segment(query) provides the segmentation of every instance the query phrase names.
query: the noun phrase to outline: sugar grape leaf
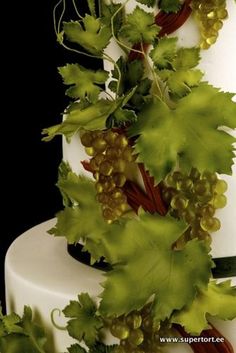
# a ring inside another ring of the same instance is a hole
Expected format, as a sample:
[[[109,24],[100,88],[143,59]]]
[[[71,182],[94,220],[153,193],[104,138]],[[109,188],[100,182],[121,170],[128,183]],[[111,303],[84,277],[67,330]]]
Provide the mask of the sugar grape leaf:
[[[184,308],[180,311],[175,312],[170,320],[174,323],[177,323],[183,326],[188,333],[195,335],[199,335],[204,330],[208,328],[208,321],[206,317],[207,314],[225,320],[233,320],[236,316],[236,287],[231,287],[231,282],[230,280],[219,283],[216,283],[216,281],[211,281],[206,289],[202,289],[198,294],[190,305]]]
[[[78,301],[70,301],[70,305],[66,306],[63,312],[66,317],[70,319],[67,324],[67,329],[70,336],[80,341],[84,340],[85,344],[89,346],[94,345],[98,338],[99,329],[103,326],[102,320],[96,313],[97,309],[95,304],[92,300],[87,293],[81,293],[78,297]]]
[[[97,101],[101,88],[99,85],[104,84],[108,78],[108,72],[101,70],[96,71],[87,69],[82,66],[78,64],[68,64],[63,67],[59,67],[59,72],[63,78],[64,84],[69,85],[74,85],[68,89],[67,88],[66,94],[70,97],[77,99],[81,98],[82,99],[86,98],[93,103]]]
[[[177,50],[177,38],[171,38],[165,37],[160,39],[153,49],[150,53],[150,57],[151,57],[156,68],[158,69],[157,74],[163,81],[167,83],[170,93],[175,97],[182,97],[191,92],[191,88],[198,85],[203,75],[203,73],[199,70],[192,70],[198,63],[200,59],[199,48],[181,48]]]
[[[170,91],[172,95],[177,97],[180,98],[191,92],[191,88],[198,86],[203,76],[203,73],[199,70],[180,70],[176,71],[168,70],[163,70],[158,72],[159,77],[164,81],[166,82]]]
[[[126,22],[121,28],[120,35],[125,37],[130,43],[134,44],[142,42],[149,44],[153,42],[157,35],[160,29],[155,23],[154,17],[154,13],[148,13],[139,7],[137,6],[131,14],[127,15]]]
[[[173,310],[179,309],[192,301],[195,296],[197,288],[203,288],[207,285],[210,275],[211,261],[208,255],[209,250],[206,244],[197,240],[193,240],[187,243],[183,250],[175,252],[172,248],[173,243],[179,238],[186,228],[185,224],[168,216],[164,217],[142,213],[138,219],[133,219],[128,221],[120,232],[118,224],[117,229],[113,228],[112,233],[113,238],[110,242],[109,254],[113,253],[111,247],[118,246],[119,242],[123,242],[127,241],[127,246],[120,246],[119,249],[120,262],[113,265],[114,269],[106,274],[107,281],[103,283],[104,289],[99,311],[103,314],[109,316],[127,314],[133,310],[140,309],[152,295],[154,299],[152,310],[156,325],[160,320],[164,320],[170,316]],[[140,283],[142,283],[142,290],[140,290]],[[114,239],[118,240],[113,243]]]
[[[80,45],[84,48],[89,52],[95,55],[101,55],[104,48],[108,45],[111,35],[111,31],[109,26],[103,24],[99,18],[96,18],[90,15],[86,14],[81,23],[79,21],[63,22],[63,29],[66,36],[69,41],[74,42]]]
[[[172,65],[175,70],[181,70],[195,68],[193,67],[197,66],[200,60],[200,49],[197,47],[194,47],[190,48],[180,48],[178,49],[177,54],[173,59]]]
[[[20,316],[13,312],[14,313],[12,313],[8,315],[4,315],[1,313],[0,319],[1,325],[1,329],[2,335],[6,334],[15,333],[22,333],[23,331],[21,327],[20,328],[19,323],[21,323],[21,319]]]
[[[104,129],[105,127],[106,120],[111,113],[116,109],[116,102],[103,99],[99,100],[99,101],[84,108],[81,108],[80,104],[74,104],[74,108],[69,111],[66,115],[66,119],[60,124],[47,128],[45,128],[41,133],[48,136],[43,137],[43,141],[49,141],[57,135],[63,134],[68,140],[77,132],[81,129],[95,130],[98,129]]]
[[[132,123],[137,120],[135,119],[137,118],[135,112],[133,110],[123,109],[120,108],[116,110],[114,114],[114,119],[116,123],[116,125],[121,125],[125,123]]]
[[[62,211],[57,214],[57,225],[48,232],[57,236],[66,236],[68,243],[72,244],[77,242],[81,239],[86,240],[85,249],[89,251],[92,256],[93,260],[98,260],[104,253],[101,241],[108,230],[110,226],[103,219],[100,205],[96,200],[96,192],[94,184],[90,179],[77,175],[71,172],[69,172],[66,177],[60,178],[57,185],[64,196],[68,200],[75,206],[71,207],[67,207]]]
[[[158,69],[166,69],[171,66],[177,52],[177,37],[170,38],[166,36],[161,38],[160,38],[156,44],[154,46],[150,53],[150,57],[152,58],[153,62]]]
[[[223,125],[232,129],[236,127],[236,105],[232,100],[232,94],[220,92],[219,90],[206,84],[202,84],[198,87],[194,88],[190,94],[177,102],[176,109],[171,110],[162,102],[157,100],[147,106],[138,116],[137,122],[129,129],[130,136],[139,136],[136,140],[135,151],[139,154],[138,161],[144,163],[146,167],[154,178],[157,184],[164,179],[167,174],[174,170],[177,164],[184,172],[189,172],[193,166],[202,171],[207,170],[220,173],[231,174],[231,167],[233,163],[234,149],[232,145],[236,139],[221,129]]]
[[[159,8],[165,12],[169,13],[170,12],[176,12],[180,9],[181,5],[180,0],[160,0],[158,6],[159,4]]]
[[[35,323],[32,319],[32,312],[30,308],[25,306],[24,311],[22,318],[15,313],[12,313],[8,315],[0,315],[0,351],[7,353],[20,353],[24,352],[35,353],[46,353],[45,346],[47,340],[43,329]]]

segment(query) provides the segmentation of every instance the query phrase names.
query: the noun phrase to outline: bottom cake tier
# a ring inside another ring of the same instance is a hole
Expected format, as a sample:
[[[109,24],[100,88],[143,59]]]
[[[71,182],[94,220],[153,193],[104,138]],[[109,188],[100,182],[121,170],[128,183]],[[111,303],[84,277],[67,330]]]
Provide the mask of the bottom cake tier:
[[[102,291],[100,283],[104,281],[103,272],[81,263],[71,257],[67,251],[67,246],[65,238],[55,238],[46,232],[55,225],[55,220],[53,219],[34,227],[26,232],[15,240],[7,252],[5,264],[6,298],[7,312],[15,311],[21,315],[23,311],[24,305],[29,305],[33,310],[35,318],[39,323],[42,323],[48,332],[49,338],[49,346],[48,351],[51,353],[63,353],[74,341],[67,333],[67,331],[62,331],[53,326],[51,318],[51,314],[55,308],[61,310],[71,301],[77,299],[77,295],[82,292],[88,292],[93,299],[98,300],[98,296]],[[236,320],[225,322],[218,320],[214,322],[215,327],[230,341],[236,352]],[[164,350],[167,353],[191,353],[192,351],[189,345],[182,343],[176,344],[167,344]],[[59,311],[54,311],[54,319],[59,326],[66,326],[66,320],[63,315],[59,316]],[[116,343],[116,339],[106,332],[106,344]],[[236,285],[236,277],[232,277],[232,282]]]

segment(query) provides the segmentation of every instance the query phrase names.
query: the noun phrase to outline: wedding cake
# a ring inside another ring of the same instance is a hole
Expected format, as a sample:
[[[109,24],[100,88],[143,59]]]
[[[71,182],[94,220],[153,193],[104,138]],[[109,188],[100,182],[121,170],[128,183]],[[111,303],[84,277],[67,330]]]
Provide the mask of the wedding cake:
[[[62,23],[67,1],[57,3],[54,12],[55,28],[58,42],[67,49],[103,60],[104,68],[96,71],[77,64],[69,64],[58,69],[65,84],[69,87],[65,93],[73,100],[66,109],[62,123],[44,130],[45,140],[63,134],[63,161],[59,168],[58,186],[61,192],[65,208],[53,219],[31,229],[16,239],[6,254],[5,275],[8,316],[0,315],[0,353],[36,352],[65,353],[106,353],[168,353],[209,352],[236,353],[236,271],[235,267],[236,243],[235,201],[236,197],[236,162],[234,156],[236,117],[236,71],[233,66],[236,61],[235,23],[236,15],[236,4],[231,0],[158,1],[158,5],[150,0],[130,0],[125,2],[99,2],[98,9],[93,1],[88,1],[87,14],[83,15],[74,3],[77,20]]]

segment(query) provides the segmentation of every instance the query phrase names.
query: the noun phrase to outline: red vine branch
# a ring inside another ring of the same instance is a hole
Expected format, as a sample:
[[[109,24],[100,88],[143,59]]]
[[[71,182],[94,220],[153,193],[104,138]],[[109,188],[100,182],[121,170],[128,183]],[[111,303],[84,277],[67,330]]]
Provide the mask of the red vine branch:
[[[232,346],[228,340],[211,324],[210,323],[211,329],[206,330],[202,330],[201,337],[209,339],[208,340],[208,342],[195,342],[189,343],[190,346],[194,353],[234,353],[234,350]],[[185,338],[191,338],[192,336],[187,333],[182,326],[175,324],[173,326],[180,335]],[[223,342],[219,341],[220,342],[210,342],[210,338],[214,338],[215,339],[219,338],[223,338]]]

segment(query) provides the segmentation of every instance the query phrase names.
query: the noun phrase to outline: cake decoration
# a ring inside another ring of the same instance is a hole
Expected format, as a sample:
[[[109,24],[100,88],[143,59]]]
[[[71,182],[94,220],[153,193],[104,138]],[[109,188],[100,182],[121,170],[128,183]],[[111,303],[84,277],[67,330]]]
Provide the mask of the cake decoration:
[[[63,23],[67,0],[60,0],[54,10],[54,24],[58,42],[68,50],[109,64],[108,70],[87,68],[78,63],[69,63],[59,68],[70,102],[64,113],[63,122],[43,130],[43,140],[48,141],[58,135],[63,135],[68,142],[77,134],[87,155],[87,159],[79,161],[90,176],[78,175],[65,160],[60,165],[57,185],[63,197],[64,209],[57,214],[57,224],[48,232],[54,236],[66,238],[69,245],[76,245],[84,252],[88,252],[91,266],[101,262],[107,264],[99,298],[92,298],[89,293],[78,293],[78,300],[71,300],[65,308],[57,308],[52,313],[52,323],[59,329],[68,331],[69,335],[79,342],[67,348],[69,353],[153,353],[164,352],[168,343],[163,343],[162,337],[177,338],[189,344],[194,353],[234,353],[234,347],[214,326],[211,319],[232,320],[236,317],[236,288],[229,280],[217,281],[213,278],[235,276],[235,257],[230,257],[227,271],[214,271],[222,266],[221,260],[212,258],[210,253],[214,235],[222,226],[217,211],[226,205],[227,183],[220,174],[231,174],[235,153],[233,131],[236,127],[236,105],[233,101],[234,92],[224,92],[203,80],[203,72],[198,68],[202,50],[211,50],[228,15],[226,0],[193,1],[165,0],[155,2],[151,0],[128,0],[122,3],[88,0],[85,15],[73,0],[76,19]],[[31,352],[49,352],[42,329],[32,322],[31,310],[27,306],[22,318],[16,314],[0,315],[0,351],[10,353]],[[201,34],[199,44],[193,47],[180,45],[175,33],[193,15]],[[58,325],[54,314],[59,309],[68,320],[67,327]],[[120,57],[113,57],[107,47],[112,43],[119,48]],[[104,338],[107,332],[113,336],[114,344],[106,345]]]

